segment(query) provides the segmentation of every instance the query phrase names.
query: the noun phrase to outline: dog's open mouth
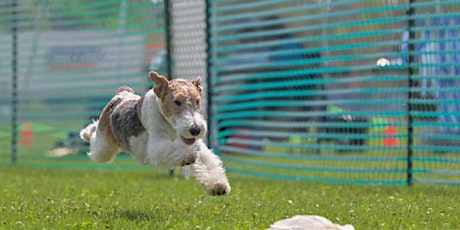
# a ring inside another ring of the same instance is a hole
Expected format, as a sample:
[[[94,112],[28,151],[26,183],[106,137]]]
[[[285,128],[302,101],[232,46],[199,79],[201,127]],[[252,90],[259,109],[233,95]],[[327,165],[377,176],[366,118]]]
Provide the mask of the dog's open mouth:
[[[187,145],[193,145],[195,143],[196,139],[197,138],[186,138],[183,136],[181,136],[181,140]]]

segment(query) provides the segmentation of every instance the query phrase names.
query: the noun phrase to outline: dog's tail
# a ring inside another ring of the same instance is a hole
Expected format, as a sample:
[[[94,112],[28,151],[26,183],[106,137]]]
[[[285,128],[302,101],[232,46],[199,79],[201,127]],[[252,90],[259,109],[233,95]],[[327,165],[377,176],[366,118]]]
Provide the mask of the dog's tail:
[[[96,120],[94,120],[93,123],[92,123],[88,125],[83,129],[80,131],[80,135],[81,139],[87,142],[90,142],[91,138],[91,137],[96,130],[98,123],[98,121]]]

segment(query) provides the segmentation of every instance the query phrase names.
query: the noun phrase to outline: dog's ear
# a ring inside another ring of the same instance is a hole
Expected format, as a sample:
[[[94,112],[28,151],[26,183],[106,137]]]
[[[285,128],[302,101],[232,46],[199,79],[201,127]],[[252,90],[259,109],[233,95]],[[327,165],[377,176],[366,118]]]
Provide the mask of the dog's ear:
[[[198,76],[193,80],[191,81],[197,88],[201,95],[202,91],[202,86],[200,84],[200,80],[201,82],[200,76]]]
[[[149,74],[150,78],[155,84],[153,89],[155,93],[159,98],[163,100],[166,93],[166,91],[168,87],[168,81],[166,77],[162,76],[157,73],[153,71],[152,70]]]

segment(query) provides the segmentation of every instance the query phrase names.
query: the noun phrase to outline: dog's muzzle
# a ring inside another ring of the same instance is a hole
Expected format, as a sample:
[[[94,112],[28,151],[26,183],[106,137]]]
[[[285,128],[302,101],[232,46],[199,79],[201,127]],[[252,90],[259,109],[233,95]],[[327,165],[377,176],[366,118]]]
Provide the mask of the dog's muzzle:
[[[181,136],[181,140],[186,144],[189,145],[193,145],[195,142],[197,138],[194,138],[201,134],[202,130],[198,125],[193,125],[189,130],[190,135],[194,137],[188,138]]]

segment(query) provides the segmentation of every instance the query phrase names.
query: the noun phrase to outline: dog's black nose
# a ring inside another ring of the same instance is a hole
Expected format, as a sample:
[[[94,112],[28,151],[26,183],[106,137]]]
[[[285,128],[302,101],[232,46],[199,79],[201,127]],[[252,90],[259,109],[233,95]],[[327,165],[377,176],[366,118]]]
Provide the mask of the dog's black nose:
[[[200,134],[201,130],[201,128],[199,126],[195,125],[193,125],[190,129],[189,131],[192,136],[196,136]]]

